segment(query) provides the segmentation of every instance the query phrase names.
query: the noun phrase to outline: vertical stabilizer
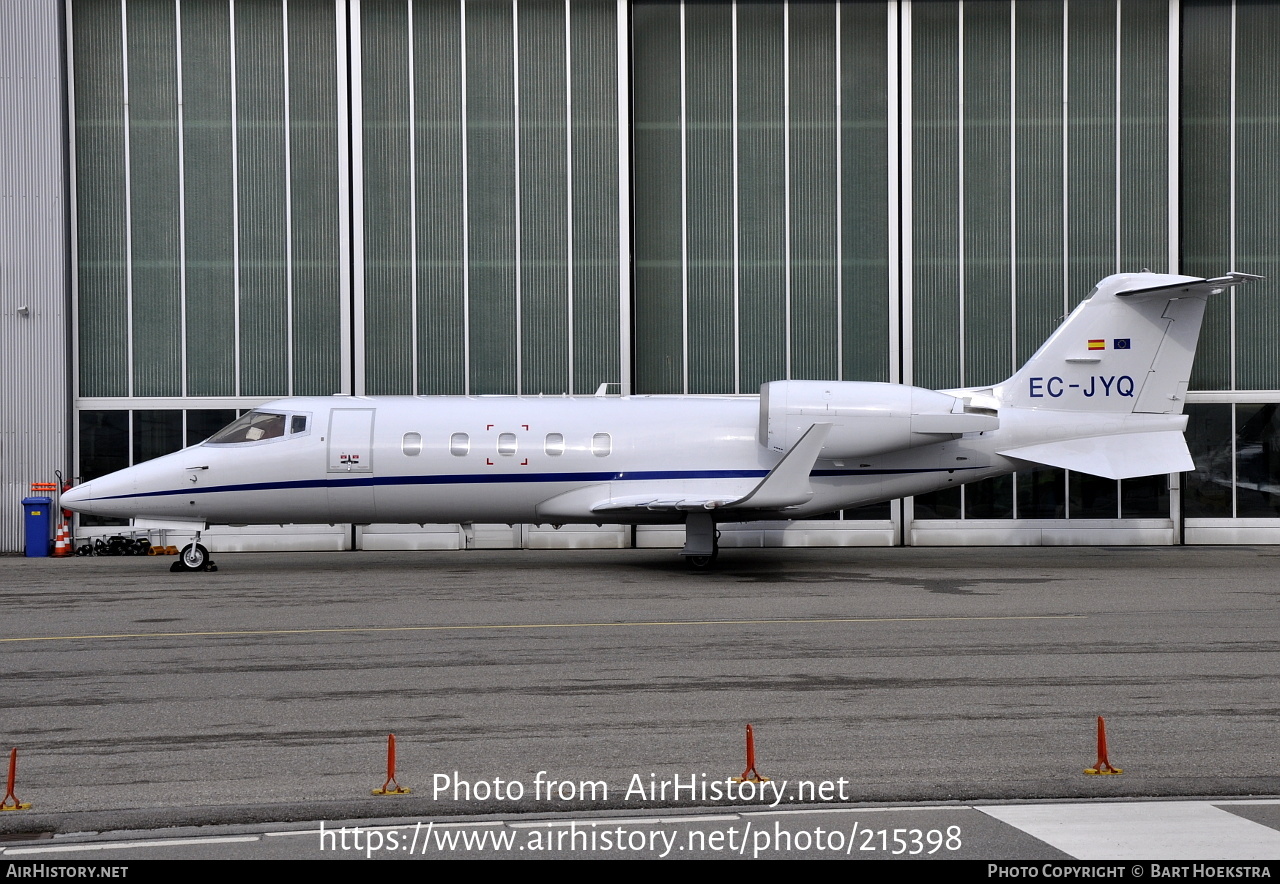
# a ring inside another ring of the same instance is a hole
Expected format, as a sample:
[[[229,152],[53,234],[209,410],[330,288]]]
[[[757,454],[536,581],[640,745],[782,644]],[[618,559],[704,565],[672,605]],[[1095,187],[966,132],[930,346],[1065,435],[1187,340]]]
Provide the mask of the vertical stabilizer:
[[[1107,276],[1014,376],[995,388],[1002,405],[1052,411],[1124,414],[1130,413],[1181,414],[1208,295],[1260,277],[1235,273],[1213,279],[1150,273],[1132,273]]]

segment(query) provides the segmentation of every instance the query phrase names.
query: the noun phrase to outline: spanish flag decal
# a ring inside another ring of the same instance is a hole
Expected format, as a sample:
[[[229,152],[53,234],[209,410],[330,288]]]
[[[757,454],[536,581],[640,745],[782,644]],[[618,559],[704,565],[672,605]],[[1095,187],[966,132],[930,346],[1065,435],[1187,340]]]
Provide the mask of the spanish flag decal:
[[[1105,350],[1106,348],[1105,339],[1090,339],[1088,342],[1088,350],[1092,351],[1095,350]]]

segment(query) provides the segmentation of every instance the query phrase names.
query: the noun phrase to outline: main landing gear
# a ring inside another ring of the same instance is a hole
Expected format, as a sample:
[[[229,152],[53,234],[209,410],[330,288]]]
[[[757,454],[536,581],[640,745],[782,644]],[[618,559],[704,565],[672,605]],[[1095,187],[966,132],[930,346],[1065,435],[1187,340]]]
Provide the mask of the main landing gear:
[[[712,516],[708,513],[693,513],[686,518],[686,543],[681,553],[691,570],[704,571],[710,568],[718,556],[718,535]]]
[[[219,567],[210,559],[208,549],[200,543],[200,534],[198,531],[193,541],[181,550],[178,561],[171,564],[170,572],[182,572],[195,571],[216,572]]]

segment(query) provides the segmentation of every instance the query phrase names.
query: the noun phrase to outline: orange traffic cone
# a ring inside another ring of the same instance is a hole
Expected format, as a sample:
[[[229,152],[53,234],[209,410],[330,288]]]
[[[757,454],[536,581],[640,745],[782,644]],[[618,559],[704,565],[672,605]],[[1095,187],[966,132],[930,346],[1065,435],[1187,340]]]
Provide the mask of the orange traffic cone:
[[[1095,768],[1085,769],[1084,773],[1094,775],[1101,775],[1122,774],[1122,770],[1111,765],[1108,758],[1104,719],[1100,715],[1097,720],[1097,730],[1098,760]]]
[[[62,520],[59,524],[53,554],[54,557],[61,557],[70,556],[72,552],[66,521]]]

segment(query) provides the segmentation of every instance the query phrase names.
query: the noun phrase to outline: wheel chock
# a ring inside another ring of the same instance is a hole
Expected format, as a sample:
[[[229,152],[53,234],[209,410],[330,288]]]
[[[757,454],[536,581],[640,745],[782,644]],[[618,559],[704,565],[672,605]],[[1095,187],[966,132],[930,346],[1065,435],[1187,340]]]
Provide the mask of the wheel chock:
[[[733,777],[732,782],[745,782],[760,783],[769,782],[770,778],[761,776],[756,769],[753,732],[752,725],[747,723],[746,728],[746,768],[740,777]]]
[[[1104,719],[1100,715],[1097,720],[1097,732],[1098,760],[1095,767],[1083,770],[1085,774],[1094,775],[1117,775],[1123,773],[1123,770],[1115,767],[1110,763],[1108,758]]]
[[[32,804],[19,802],[14,792],[16,775],[17,748],[15,747],[11,750],[9,762],[7,781],[7,790],[3,802],[0,802],[0,811],[24,810],[30,808]]]
[[[412,789],[401,787],[395,779],[396,760],[395,735],[390,733],[388,737],[387,760],[387,777],[381,788],[371,790],[373,795],[401,795],[410,793]]]

